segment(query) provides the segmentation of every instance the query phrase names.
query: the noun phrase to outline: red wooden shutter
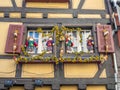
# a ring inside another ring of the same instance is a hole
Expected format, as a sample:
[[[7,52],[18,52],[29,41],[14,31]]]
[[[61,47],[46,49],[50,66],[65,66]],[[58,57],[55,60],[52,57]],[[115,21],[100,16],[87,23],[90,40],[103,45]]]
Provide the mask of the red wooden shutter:
[[[120,30],[118,30],[118,42],[120,48]]]
[[[116,12],[114,15],[117,26],[120,26],[120,23],[118,18],[118,14]]]
[[[108,43],[108,52],[110,53],[114,52],[114,46],[112,34],[112,30],[110,25],[97,25],[97,32],[98,44],[98,48],[99,52],[106,52],[105,46],[105,44],[106,46],[105,41],[103,33],[103,30],[108,30],[108,32],[109,32],[107,41]]]
[[[7,37],[5,51],[7,53],[13,53],[13,49],[14,39],[14,35],[13,35],[15,30],[18,30],[18,35],[17,40],[16,44],[17,42],[17,48],[15,52],[16,53],[20,53],[21,51],[21,47],[22,43],[23,35],[24,28],[23,25],[17,25],[11,24],[10,26],[9,24],[8,36]]]

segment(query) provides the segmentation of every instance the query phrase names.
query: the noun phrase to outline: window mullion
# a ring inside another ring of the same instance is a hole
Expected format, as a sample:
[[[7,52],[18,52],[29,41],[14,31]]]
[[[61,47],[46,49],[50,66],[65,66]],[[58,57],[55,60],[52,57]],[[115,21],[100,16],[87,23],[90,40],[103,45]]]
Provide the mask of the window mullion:
[[[80,41],[80,35],[79,37],[80,32],[79,31],[75,32],[77,33],[77,51],[80,52],[82,47]]]
[[[38,53],[40,53],[41,52],[43,47],[42,44],[42,35],[43,34],[39,33],[38,44]]]

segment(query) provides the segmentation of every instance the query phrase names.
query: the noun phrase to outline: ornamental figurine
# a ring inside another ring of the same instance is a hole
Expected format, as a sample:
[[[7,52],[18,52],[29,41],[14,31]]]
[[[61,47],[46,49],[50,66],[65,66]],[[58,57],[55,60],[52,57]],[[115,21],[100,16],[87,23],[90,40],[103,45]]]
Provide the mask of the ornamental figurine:
[[[17,49],[17,44],[15,42],[13,45],[13,51],[15,52]]]
[[[25,44],[25,48],[26,47],[28,51],[33,52],[35,48],[39,47],[38,46],[37,41],[36,43],[33,37],[28,37],[28,39]]]
[[[72,51],[73,43],[71,39],[71,35],[66,35],[66,39],[65,42],[67,49],[67,53],[72,53]]]
[[[107,54],[108,51],[108,47],[109,49],[108,43],[108,39],[109,31],[105,29],[104,31],[103,29],[103,33],[105,41],[105,50]]]
[[[53,48],[54,44],[54,39],[53,41],[52,37],[49,37],[49,38],[46,44],[47,48],[47,53],[52,53]]]
[[[15,30],[13,34],[14,35],[14,39],[16,42],[18,35],[18,30]]]
[[[64,53],[64,50],[61,46],[60,51],[60,57],[62,57]]]
[[[90,34],[87,39],[87,48],[90,53],[93,53],[93,49],[94,43],[93,38]]]
[[[109,33],[109,31],[107,30],[103,30],[103,34],[106,40],[107,40]]]

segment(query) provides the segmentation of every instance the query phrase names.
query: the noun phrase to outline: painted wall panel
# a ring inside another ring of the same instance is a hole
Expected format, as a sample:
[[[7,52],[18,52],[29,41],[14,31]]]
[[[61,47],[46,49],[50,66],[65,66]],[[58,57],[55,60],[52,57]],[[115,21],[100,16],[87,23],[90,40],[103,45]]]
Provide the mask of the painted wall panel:
[[[73,18],[72,15],[73,14],[64,14],[58,13],[60,14],[56,13],[58,14],[49,13],[48,16],[48,18]]]
[[[69,2],[69,0],[25,0],[25,2],[48,2],[46,3],[53,2],[61,2],[59,3]]]
[[[85,0],[84,4],[83,5],[82,9],[87,9],[100,10],[105,10],[105,4],[104,0]]]
[[[25,90],[24,87],[20,86],[14,86],[9,89],[10,90]]]
[[[25,78],[27,77],[30,78],[28,77],[33,78],[39,78],[37,77],[42,78],[54,78],[54,68],[53,64],[23,64],[22,71],[22,77]]]
[[[72,7],[73,9],[77,9],[81,1],[82,0],[72,0]]]
[[[50,86],[44,86],[42,87],[35,87],[35,90],[52,90]]]
[[[5,1],[1,0],[0,1],[0,7],[12,7],[13,6],[11,0],[3,0]]]
[[[78,18],[100,18],[102,17],[98,14],[78,14]]]
[[[41,13],[26,13],[26,18],[42,18],[43,14]]]
[[[64,77],[67,78],[93,78],[97,71],[98,71],[98,67],[97,64],[92,64],[88,63],[90,64],[65,64],[64,67]]]
[[[15,0],[17,7],[22,7],[22,4],[23,0]]]
[[[21,18],[21,13],[15,12],[11,13],[9,15],[10,18]]]
[[[99,78],[107,78],[106,71],[106,69],[104,69]]]
[[[0,17],[4,17],[4,13],[2,12],[0,12]]]
[[[0,77],[15,77],[16,68],[16,64],[14,60],[10,59],[9,60],[3,59],[1,60],[0,61]]]
[[[26,7],[37,8],[56,8],[54,9],[60,8],[67,9],[68,7],[68,3],[40,3],[36,2],[38,3],[28,2],[26,3]]]
[[[107,90],[105,86],[87,86],[87,89],[85,90]]]
[[[76,86],[62,86],[61,85],[60,90],[78,90],[78,87]]]

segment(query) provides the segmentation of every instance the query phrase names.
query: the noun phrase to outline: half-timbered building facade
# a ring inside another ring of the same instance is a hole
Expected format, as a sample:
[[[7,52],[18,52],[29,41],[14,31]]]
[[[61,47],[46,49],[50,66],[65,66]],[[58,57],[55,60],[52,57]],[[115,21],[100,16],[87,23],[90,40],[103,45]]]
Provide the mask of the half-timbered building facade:
[[[115,90],[115,64],[114,64],[116,56],[115,55],[115,51],[116,51],[114,43],[113,34],[114,23],[113,20],[113,12],[112,5],[109,0],[4,0],[0,0],[0,61],[0,90]]]

